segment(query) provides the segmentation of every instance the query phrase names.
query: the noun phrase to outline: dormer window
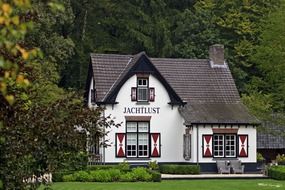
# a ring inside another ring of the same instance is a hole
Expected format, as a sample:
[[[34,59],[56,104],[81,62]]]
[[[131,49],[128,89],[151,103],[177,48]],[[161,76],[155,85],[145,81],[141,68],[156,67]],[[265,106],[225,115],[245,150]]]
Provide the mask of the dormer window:
[[[155,98],[155,89],[149,87],[149,78],[143,77],[145,78],[139,78],[138,76],[137,81],[137,87],[132,87],[131,90],[131,99],[132,101],[143,102],[153,102]]]
[[[147,102],[149,100],[148,97],[148,90],[149,92],[148,85],[148,79],[146,78],[138,78],[137,81],[137,101],[143,102]]]

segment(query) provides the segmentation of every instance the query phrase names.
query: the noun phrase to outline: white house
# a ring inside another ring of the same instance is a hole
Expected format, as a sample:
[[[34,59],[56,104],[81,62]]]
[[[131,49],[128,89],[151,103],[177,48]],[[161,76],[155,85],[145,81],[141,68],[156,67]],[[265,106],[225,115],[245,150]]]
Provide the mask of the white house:
[[[105,138],[110,142],[111,146],[99,150],[103,162],[107,164],[119,163],[125,161],[134,164],[144,164],[155,160],[159,163],[194,164],[200,164],[202,172],[216,172],[216,160],[225,160],[240,159],[245,166],[247,172],[255,170],[256,156],[256,127],[259,121],[249,114],[241,100],[228,66],[224,59],[224,47],[220,45],[212,45],[209,50],[209,59],[185,59],[163,58],[149,58],[144,51],[136,55],[91,54],[91,61],[89,68],[86,91],[86,98],[89,107],[100,106],[105,107],[104,115],[114,117],[117,123],[123,122],[120,128],[112,128]]]

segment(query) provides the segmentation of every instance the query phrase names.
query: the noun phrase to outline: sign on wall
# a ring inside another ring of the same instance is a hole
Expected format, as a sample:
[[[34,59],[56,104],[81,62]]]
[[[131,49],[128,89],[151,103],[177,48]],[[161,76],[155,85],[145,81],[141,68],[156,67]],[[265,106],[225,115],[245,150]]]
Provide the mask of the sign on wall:
[[[124,107],[124,112],[122,113],[127,114],[159,114],[160,112],[160,107],[151,107],[141,106],[139,107]]]

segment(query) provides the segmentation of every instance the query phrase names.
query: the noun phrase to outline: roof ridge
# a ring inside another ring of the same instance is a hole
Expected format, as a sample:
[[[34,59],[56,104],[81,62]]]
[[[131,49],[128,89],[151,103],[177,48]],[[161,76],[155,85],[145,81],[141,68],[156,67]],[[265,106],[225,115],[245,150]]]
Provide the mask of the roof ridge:
[[[112,56],[120,56],[124,57],[129,56],[134,56],[131,54],[114,54],[100,53],[90,53],[91,56],[101,55]]]
[[[186,59],[182,58],[160,58],[152,57],[149,59],[158,60],[177,60],[185,62],[192,61],[202,61],[200,62],[204,61],[202,62],[206,61],[209,61],[209,59],[196,59],[184,58]]]

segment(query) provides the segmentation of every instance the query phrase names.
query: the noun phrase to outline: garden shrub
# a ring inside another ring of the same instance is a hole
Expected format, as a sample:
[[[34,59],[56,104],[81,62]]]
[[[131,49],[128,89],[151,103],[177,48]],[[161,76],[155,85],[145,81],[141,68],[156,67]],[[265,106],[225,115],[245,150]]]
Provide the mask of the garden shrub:
[[[72,174],[68,174],[70,175],[65,175],[62,177],[62,181],[65,182],[75,182],[76,180],[75,176]]]
[[[85,182],[92,180],[90,178],[90,174],[88,172],[84,171],[79,171],[77,172],[76,172],[73,174],[76,180],[76,181]]]
[[[161,173],[160,173],[157,171],[149,170],[150,175],[151,173],[152,181],[155,182],[161,182]]]
[[[278,154],[276,157],[276,160],[279,165],[285,165],[285,156],[283,153],[282,155]]]
[[[114,169],[118,169],[119,168],[118,165],[89,165],[91,166],[87,166],[87,170],[89,171],[96,170],[105,170]]]
[[[4,189],[3,188],[3,184],[1,179],[0,181],[0,190]]]
[[[135,180],[134,174],[132,172],[128,172],[126,173],[122,175],[121,174],[120,181],[125,182],[134,182]]]
[[[94,171],[90,171],[91,181],[96,182],[112,182],[112,178],[108,170],[96,170]]]
[[[199,174],[200,172],[200,167],[196,165],[160,165],[160,171],[161,173],[172,174]]]
[[[132,171],[135,181],[151,181],[152,177],[150,173],[148,173],[146,168],[138,167],[139,168],[134,168]]]
[[[158,163],[157,165],[157,161],[150,161],[148,164],[149,169],[152,170],[158,170],[159,168]]]
[[[108,171],[111,177],[111,181],[119,181],[121,174],[120,170],[118,169],[112,169],[108,170]]]
[[[63,180],[63,176],[75,173],[72,171],[57,171],[59,172],[54,172],[52,175],[52,181],[55,182],[62,182]]]
[[[125,172],[131,171],[130,168],[130,167],[129,163],[124,161],[124,162],[119,163],[118,166],[117,166],[120,171]]]
[[[56,177],[63,179],[60,181],[69,182],[77,181],[82,182],[110,182],[121,181],[125,182],[144,181],[153,181],[157,182],[161,181],[161,175],[159,172],[140,167],[136,168],[132,170],[127,172],[123,172],[118,169],[99,170],[83,171],[78,171],[71,174]]]
[[[285,180],[285,166],[273,166],[269,168],[268,171],[268,176],[274,179],[281,180]]]

